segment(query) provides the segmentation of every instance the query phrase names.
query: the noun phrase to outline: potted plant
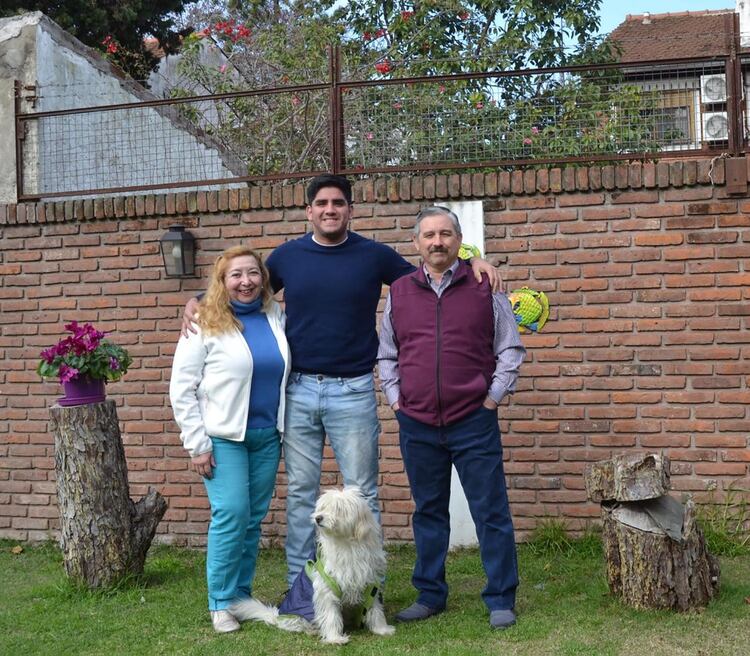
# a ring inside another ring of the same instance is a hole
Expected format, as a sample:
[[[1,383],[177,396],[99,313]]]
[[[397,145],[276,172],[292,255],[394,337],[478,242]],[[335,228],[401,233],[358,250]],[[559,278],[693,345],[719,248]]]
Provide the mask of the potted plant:
[[[43,379],[57,377],[63,386],[66,395],[58,401],[61,405],[68,406],[102,402],[105,397],[104,384],[109,381],[117,381],[124,375],[132,362],[132,358],[125,349],[105,339],[105,333],[97,330],[89,322],[81,325],[74,321],[65,325],[65,330],[73,334],[63,338],[54,346],[41,352],[41,359],[36,370]]]

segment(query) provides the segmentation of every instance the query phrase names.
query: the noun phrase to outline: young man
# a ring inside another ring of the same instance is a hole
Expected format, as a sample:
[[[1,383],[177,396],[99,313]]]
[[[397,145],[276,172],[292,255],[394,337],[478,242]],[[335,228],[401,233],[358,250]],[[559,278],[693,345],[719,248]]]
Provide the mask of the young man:
[[[345,483],[361,488],[378,520],[380,516],[377,492],[379,424],[377,414],[373,371],[377,354],[376,312],[383,284],[390,285],[402,276],[414,271],[414,267],[392,249],[348,230],[353,208],[351,185],[345,177],[321,174],[308,184],[306,214],[313,231],[279,246],[266,260],[274,292],[283,289],[287,316],[286,333],[292,355],[292,368],[287,387],[283,449],[287,481],[287,529],[286,552],[290,586],[314,549],[314,528],[310,519],[319,490],[324,441],[327,434]],[[478,280],[487,272],[495,286],[500,284],[496,271],[483,260],[472,261]],[[186,308],[185,319],[191,319],[195,307],[192,300]]]
[[[445,610],[448,588],[445,578],[445,561],[449,545],[450,523],[449,512],[451,465],[456,467],[476,526],[482,560],[488,581],[482,595],[489,610],[492,628],[505,628],[515,623],[515,592],[518,581],[515,543],[506,490],[497,409],[500,400],[513,391],[525,352],[507,297],[492,291],[487,282],[477,282],[466,264],[457,258],[462,239],[458,217],[445,207],[431,207],[418,214],[413,243],[423,259],[423,266],[392,284],[382,319],[378,360],[382,388],[399,421],[401,450],[415,504],[413,527],[417,556],[412,581],[419,594],[416,602],[396,615],[397,621],[422,620]]]

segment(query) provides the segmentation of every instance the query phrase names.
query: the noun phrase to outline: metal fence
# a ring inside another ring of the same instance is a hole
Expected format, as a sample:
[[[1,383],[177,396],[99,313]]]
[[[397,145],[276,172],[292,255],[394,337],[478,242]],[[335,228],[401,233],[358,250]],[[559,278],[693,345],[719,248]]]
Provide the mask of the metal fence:
[[[737,57],[661,61],[401,78],[382,68],[377,79],[347,79],[343,74],[337,50],[330,51],[329,79],[319,83],[60,110],[22,112],[24,88],[17,84],[16,121],[17,182],[20,200],[161,189],[191,189],[281,179],[305,178],[327,170],[349,175],[413,171],[457,170],[676,157],[709,153],[742,154],[746,149],[747,119],[743,97],[749,62]]]

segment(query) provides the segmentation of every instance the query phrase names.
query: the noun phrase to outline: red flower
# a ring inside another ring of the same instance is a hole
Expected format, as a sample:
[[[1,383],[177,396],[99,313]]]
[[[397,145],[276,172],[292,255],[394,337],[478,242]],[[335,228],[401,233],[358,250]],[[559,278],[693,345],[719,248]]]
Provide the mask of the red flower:
[[[102,43],[106,48],[106,52],[110,54],[115,54],[118,50],[118,45],[115,39],[114,39],[110,34],[103,39]]]
[[[373,37],[372,33],[368,31],[365,31],[363,34],[363,39],[366,41],[370,41]]]
[[[407,21],[414,15],[414,11],[402,11],[400,14],[401,18],[403,21]]]
[[[377,30],[375,34],[375,37],[378,38],[385,36],[386,32],[387,31],[383,28],[381,28]]]
[[[463,21],[468,19],[470,15],[468,11],[464,10],[465,11],[461,11],[458,15],[459,19]]]
[[[376,64],[375,65],[375,69],[379,74],[384,75],[388,74],[392,69],[390,62],[387,60],[385,60]]]

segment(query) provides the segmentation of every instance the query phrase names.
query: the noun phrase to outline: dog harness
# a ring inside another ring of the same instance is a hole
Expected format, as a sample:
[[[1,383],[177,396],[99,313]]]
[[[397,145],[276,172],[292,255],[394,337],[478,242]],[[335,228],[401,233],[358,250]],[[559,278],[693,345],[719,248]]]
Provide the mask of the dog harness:
[[[343,597],[340,586],[325,570],[325,564],[319,550],[307,562],[304,568],[299,574],[279,607],[279,615],[294,615],[302,617],[312,623],[314,619],[313,592],[312,576],[317,573],[339,600]],[[376,597],[380,594],[379,584],[366,584],[362,595],[363,603],[356,610],[355,620],[358,627],[363,624],[365,614],[372,606]]]

